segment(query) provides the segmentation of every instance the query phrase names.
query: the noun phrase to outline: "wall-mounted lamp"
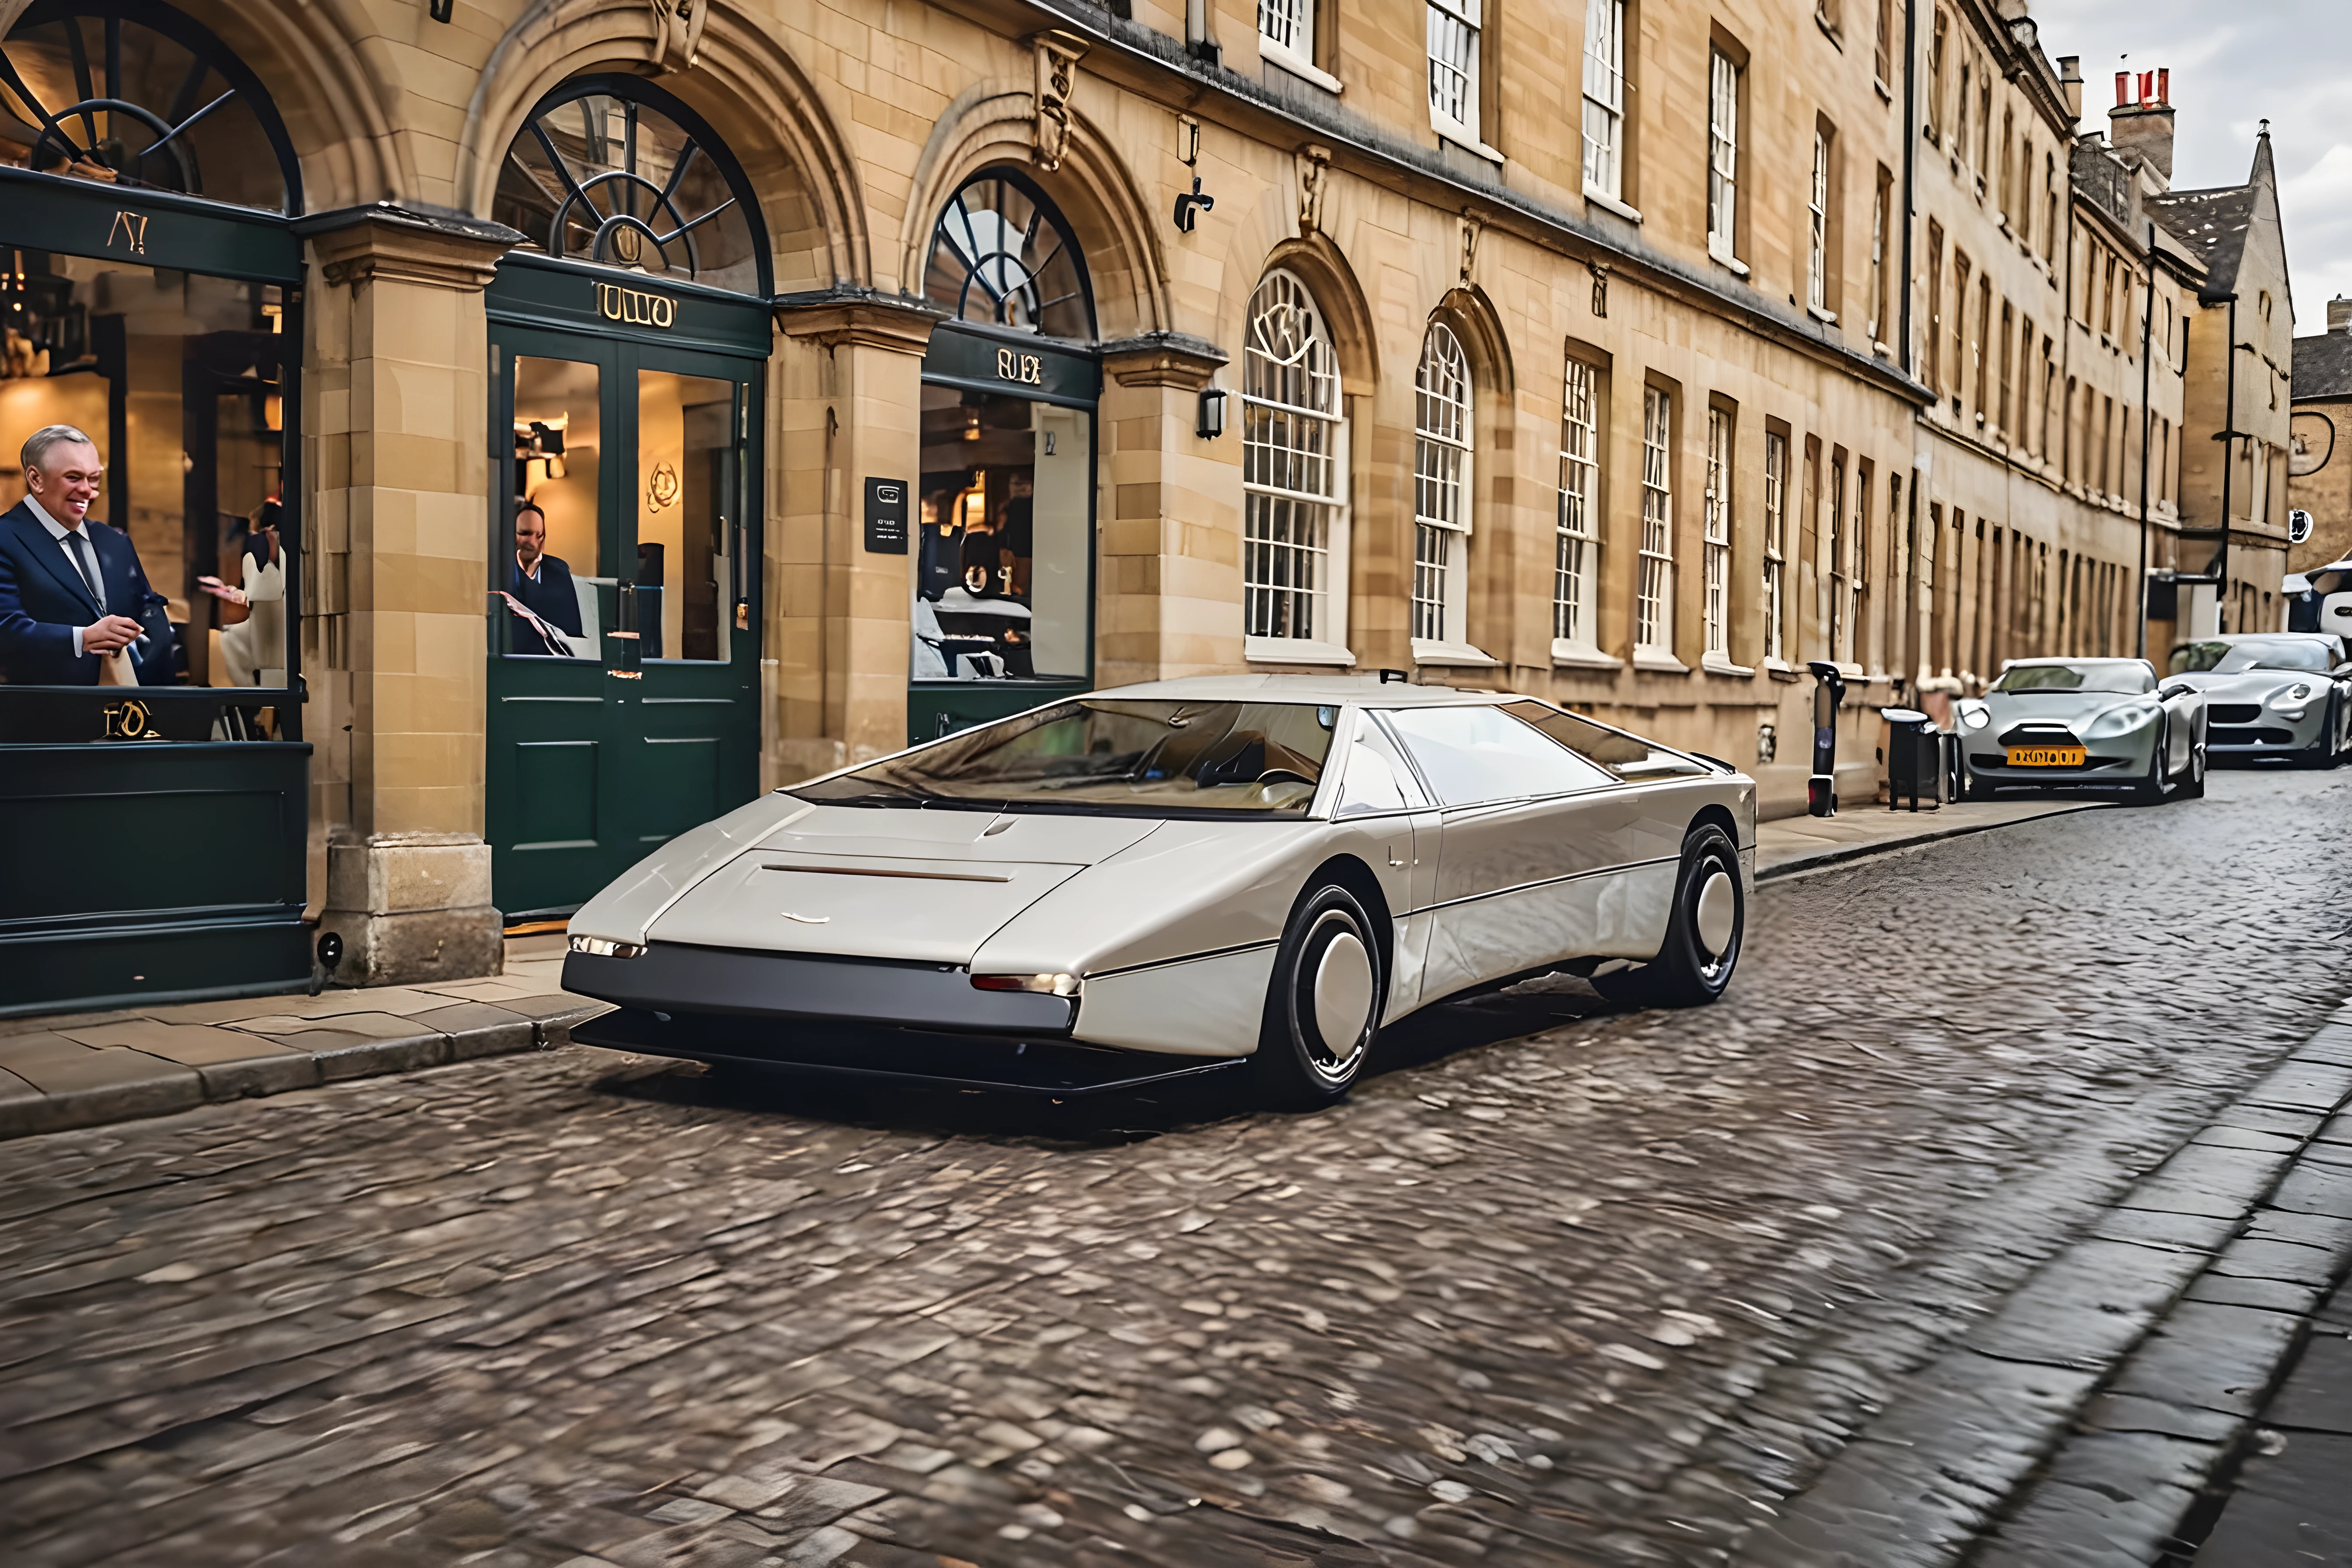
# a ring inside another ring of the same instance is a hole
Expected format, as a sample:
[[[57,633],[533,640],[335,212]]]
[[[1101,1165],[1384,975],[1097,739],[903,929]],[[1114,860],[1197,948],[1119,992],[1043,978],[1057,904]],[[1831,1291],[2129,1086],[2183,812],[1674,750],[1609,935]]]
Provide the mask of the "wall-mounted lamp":
[[[1200,395],[1196,433],[1202,439],[1215,439],[1225,430],[1227,393],[1223,389],[1212,386],[1204,389]]]

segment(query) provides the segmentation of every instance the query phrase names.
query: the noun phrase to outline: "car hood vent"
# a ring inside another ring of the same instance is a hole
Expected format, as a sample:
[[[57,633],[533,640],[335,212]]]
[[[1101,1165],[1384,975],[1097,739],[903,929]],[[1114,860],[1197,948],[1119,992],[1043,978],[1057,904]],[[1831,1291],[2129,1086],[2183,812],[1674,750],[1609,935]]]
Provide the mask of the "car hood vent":
[[[2046,721],[2021,723],[2003,732],[1998,739],[2003,746],[2076,746],[2084,743],[2068,726]]]

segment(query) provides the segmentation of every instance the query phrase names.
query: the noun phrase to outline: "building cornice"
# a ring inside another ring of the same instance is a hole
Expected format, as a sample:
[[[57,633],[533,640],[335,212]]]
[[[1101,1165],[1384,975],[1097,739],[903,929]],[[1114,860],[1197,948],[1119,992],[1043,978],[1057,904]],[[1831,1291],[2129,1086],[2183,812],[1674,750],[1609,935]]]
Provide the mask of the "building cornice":
[[[528,237],[506,226],[447,209],[384,200],[364,205],[336,209],[296,219],[290,226],[304,240],[329,286],[391,280],[474,293],[487,289],[505,254]]]
[[[1213,98],[1229,110],[1234,126],[1272,145],[1315,143],[1329,149],[1331,165],[1444,210],[1462,211],[1467,203],[1486,224],[1577,261],[1603,264],[1620,279],[1711,312],[1919,406],[1934,399],[1933,391],[1885,361],[1844,344],[1827,328],[1787,310],[1758,289],[1733,285],[1646,246],[1627,240],[1495,181],[1474,177],[1444,163],[1436,149],[1419,147],[1350,112],[1292,102],[1229,70],[1208,65],[1184,51],[1179,41],[1081,0],[1002,0],[985,7],[1013,37],[1035,33],[1039,16],[1091,44],[1086,69],[1181,113],[1195,113]]]

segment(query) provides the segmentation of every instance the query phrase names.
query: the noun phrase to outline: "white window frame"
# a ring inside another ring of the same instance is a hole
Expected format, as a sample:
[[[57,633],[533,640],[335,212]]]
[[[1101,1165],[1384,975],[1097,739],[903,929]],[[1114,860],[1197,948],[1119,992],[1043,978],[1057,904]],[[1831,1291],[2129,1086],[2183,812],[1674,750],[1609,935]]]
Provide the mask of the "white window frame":
[[[1712,258],[1736,266],[1738,182],[1738,105],[1741,70],[1730,57],[1718,48],[1711,50],[1710,82],[1709,166],[1707,250]]]
[[[1480,134],[1479,68],[1483,22],[1483,0],[1425,0],[1428,87],[1432,128],[1442,135],[1481,153],[1488,151]],[[1447,90],[1455,81],[1459,83],[1459,93]]]
[[[1317,0],[1258,0],[1259,49],[1262,57],[1292,72],[1322,82],[1327,77],[1314,63]]]
[[[1829,132],[1817,126],[1813,140],[1813,158],[1808,205],[1807,304],[1810,310],[1827,320],[1834,321],[1834,314],[1829,310],[1827,268],[1829,238],[1827,229],[1830,169]]]
[[[1847,624],[1847,575],[1843,508],[1847,466],[1833,448],[1823,457],[1826,468],[1826,493],[1818,499],[1824,521],[1822,537],[1825,593],[1825,641],[1831,659],[1842,665],[1851,661],[1845,658],[1845,640],[1850,628]]]
[[[1763,547],[1764,651],[1766,666],[1786,668],[1788,657],[1786,602],[1787,492],[1789,474],[1789,443],[1787,436],[1769,429],[1766,435],[1762,502],[1764,527]]]
[[[1442,321],[1430,322],[1415,375],[1414,511],[1414,563],[1411,602],[1412,650],[1417,662],[1490,665],[1496,662],[1467,641],[1466,611],[1475,496],[1475,400],[1467,357],[1454,331]]]
[[[1710,405],[1707,411],[1706,482],[1703,496],[1702,592],[1703,658],[1711,663],[1728,664],[1732,444],[1732,421],[1728,410]]]
[[[1634,649],[1637,659],[1673,661],[1674,596],[1672,454],[1672,394],[1659,387],[1644,387],[1641,530],[1635,602]]]
[[[1245,659],[1287,663],[1353,665],[1346,637],[1349,572],[1349,447],[1345,404],[1335,350],[1311,290],[1295,274],[1278,268],[1266,273],[1250,300],[1245,331],[1242,402],[1244,497],[1243,609]],[[1304,635],[1266,629],[1303,624]]]
[[[1624,61],[1623,46],[1624,0],[1591,0],[1587,11],[1587,35],[1583,63],[1583,194],[1608,203],[1622,204]]]
[[[1874,182],[1870,250],[1870,272],[1866,308],[1868,314],[1866,335],[1874,345],[1885,342],[1887,309],[1887,271],[1885,264],[1885,242],[1890,213],[1891,182],[1882,176]]]
[[[1587,663],[1605,658],[1596,639],[1601,542],[1598,525],[1601,503],[1600,431],[1600,371],[1571,355],[1566,359],[1554,583],[1553,657]]]

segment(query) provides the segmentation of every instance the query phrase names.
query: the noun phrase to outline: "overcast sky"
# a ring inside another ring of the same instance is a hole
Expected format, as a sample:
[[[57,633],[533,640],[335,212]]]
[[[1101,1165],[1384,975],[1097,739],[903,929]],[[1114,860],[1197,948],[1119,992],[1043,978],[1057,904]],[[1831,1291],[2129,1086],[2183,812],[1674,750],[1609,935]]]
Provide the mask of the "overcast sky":
[[[2052,59],[2079,54],[2085,80],[2083,129],[2105,128],[2116,70],[2170,69],[2170,100],[2177,110],[2173,185],[2177,190],[2237,184],[2248,175],[2260,120],[2269,118],[2299,336],[2325,331],[2326,300],[2352,293],[2352,5],[2342,0],[2030,0],[2042,48]]]

